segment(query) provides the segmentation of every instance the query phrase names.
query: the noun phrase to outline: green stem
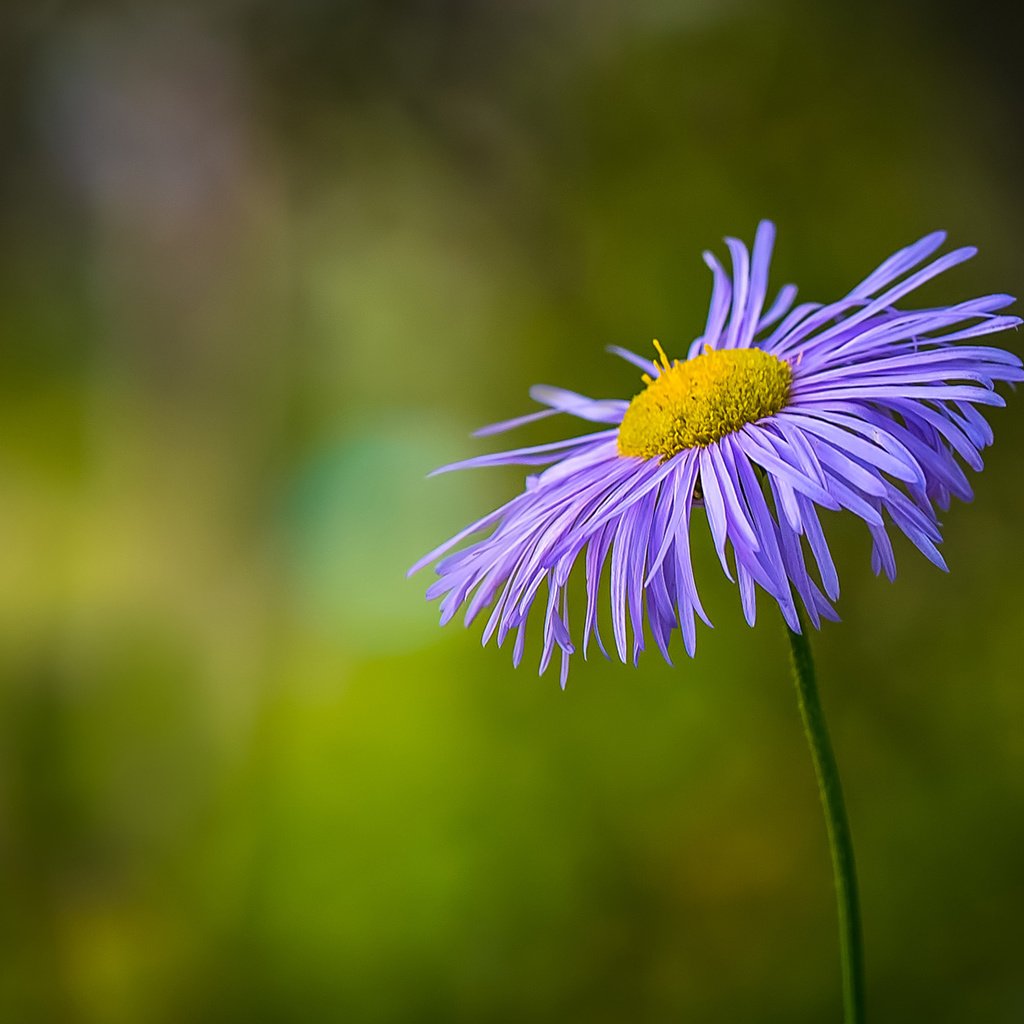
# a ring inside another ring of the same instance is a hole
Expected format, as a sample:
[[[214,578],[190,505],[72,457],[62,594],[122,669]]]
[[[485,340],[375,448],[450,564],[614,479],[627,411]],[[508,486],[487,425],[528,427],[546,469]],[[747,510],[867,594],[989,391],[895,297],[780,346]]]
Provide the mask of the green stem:
[[[788,629],[798,703],[813,763],[826,822],[838,907],[845,1024],[864,1024],[864,977],[861,927],[852,841],[844,804],[838,769],[830,742],[817,688],[806,620],[801,616],[802,634]]]

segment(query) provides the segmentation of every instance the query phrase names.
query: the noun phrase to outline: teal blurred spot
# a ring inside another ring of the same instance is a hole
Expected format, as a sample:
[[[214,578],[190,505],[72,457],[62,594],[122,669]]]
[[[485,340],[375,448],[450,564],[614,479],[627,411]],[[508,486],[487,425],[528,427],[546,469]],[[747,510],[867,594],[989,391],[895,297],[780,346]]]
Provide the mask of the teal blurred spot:
[[[473,509],[485,512],[489,485],[482,475],[452,474],[431,481],[424,478],[437,465],[471,454],[473,442],[463,431],[430,415],[404,410],[364,418],[357,430],[320,445],[299,468],[286,498],[284,520],[293,601],[302,622],[317,632],[335,636],[341,645],[355,655],[406,651],[439,639],[436,609],[425,602],[424,591],[433,575],[429,569],[409,581],[405,572],[419,557],[465,526]]]

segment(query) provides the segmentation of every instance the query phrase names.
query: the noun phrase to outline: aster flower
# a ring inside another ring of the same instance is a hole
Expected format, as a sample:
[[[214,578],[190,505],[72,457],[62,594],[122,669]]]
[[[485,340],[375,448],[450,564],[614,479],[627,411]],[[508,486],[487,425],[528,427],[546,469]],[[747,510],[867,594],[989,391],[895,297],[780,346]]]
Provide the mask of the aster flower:
[[[544,602],[541,673],[559,648],[563,687],[575,645],[571,637],[566,589],[573,566],[582,563],[587,599],[580,640],[584,656],[592,637],[605,652],[597,620],[603,569],[610,558],[608,593],[615,650],[622,661],[636,661],[650,638],[667,661],[671,634],[678,628],[687,654],[694,655],[697,617],[711,625],[701,603],[691,560],[691,525],[702,508],[723,571],[738,587],[745,619],[754,624],[758,588],[776,602],[791,631],[801,631],[800,603],[813,626],[834,617],[839,581],[819,517],[819,509],[844,510],[862,519],[871,535],[873,570],[894,578],[895,562],[888,529],[899,529],[928,559],[944,570],[936,508],[947,509],[952,497],[970,501],[972,491],[960,463],[980,471],[982,450],[994,437],[978,407],[1004,405],[993,385],[1024,379],[1020,358],[970,340],[1018,326],[1019,318],[1001,313],[1013,297],[994,294],[941,307],[906,309],[899,305],[922,284],[976,254],[972,247],[935,257],[946,236],[936,232],[894,254],[837,302],[795,304],[796,288],[787,284],[766,304],[774,226],[765,220],[757,230],[752,252],[730,237],[731,276],[710,252],[703,256],[714,277],[706,326],[682,359],[670,360],[656,341],[656,362],[617,347],[609,349],[643,371],[643,389],[630,400],[595,400],[557,387],[534,387],[530,395],[545,409],[479,430],[478,436],[496,434],[559,412],[605,427],[565,440],[466,459],[436,471],[510,464],[547,467],[527,478],[525,491],[422,558],[409,573],[438,561],[428,598],[441,598],[442,624],[464,607],[466,625],[490,606],[482,641],[515,635],[513,661],[522,659],[527,621],[536,602]]]

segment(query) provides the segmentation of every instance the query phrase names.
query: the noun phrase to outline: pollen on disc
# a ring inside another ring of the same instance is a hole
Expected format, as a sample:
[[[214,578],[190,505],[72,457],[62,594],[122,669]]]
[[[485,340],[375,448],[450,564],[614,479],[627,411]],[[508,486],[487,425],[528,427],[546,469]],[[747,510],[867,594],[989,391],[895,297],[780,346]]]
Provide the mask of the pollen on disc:
[[[692,359],[666,366],[657,378],[649,379],[645,389],[633,398],[620,426],[617,449],[621,455],[648,458],[669,457],[689,448],[706,446],[743,427],[780,411],[788,400],[792,376],[788,363],[760,349],[708,350]]]

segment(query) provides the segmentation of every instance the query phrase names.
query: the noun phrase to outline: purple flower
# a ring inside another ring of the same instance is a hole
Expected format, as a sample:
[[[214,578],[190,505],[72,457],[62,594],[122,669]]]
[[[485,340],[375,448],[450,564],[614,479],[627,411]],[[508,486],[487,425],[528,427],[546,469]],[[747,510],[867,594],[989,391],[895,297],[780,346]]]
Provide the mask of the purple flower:
[[[894,578],[895,562],[887,526],[899,528],[927,558],[944,570],[935,505],[947,509],[952,495],[970,501],[972,491],[960,463],[981,470],[980,450],[993,441],[991,429],[976,407],[1004,405],[993,384],[1024,379],[1020,358],[1001,349],[959,342],[1016,327],[1021,319],[997,313],[1014,301],[1010,295],[992,295],[938,308],[900,309],[898,303],[925,282],[976,253],[965,247],[929,261],[946,237],[937,232],[892,255],[846,296],[835,303],[793,305],[797,289],[786,285],[765,308],[774,226],[765,220],[758,227],[752,253],[737,239],[726,239],[734,267],[731,277],[711,253],[704,254],[715,279],[706,326],[683,359],[670,362],[656,341],[658,363],[614,346],[610,350],[643,370],[644,389],[631,400],[594,400],[560,388],[535,386],[530,395],[546,409],[478,431],[490,435],[560,412],[607,427],[579,437],[465,460],[435,471],[508,464],[548,466],[526,480],[525,491],[419,560],[409,574],[439,559],[427,598],[441,598],[442,625],[466,604],[466,625],[491,605],[482,642],[515,634],[513,663],[522,658],[527,619],[537,599],[544,601],[542,673],[558,647],[564,686],[573,645],[565,590],[574,565],[583,562],[587,599],[581,642],[585,657],[591,637],[605,651],[596,621],[603,569],[610,557],[608,592],[615,647],[621,660],[637,660],[649,634],[667,661],[672,631],[679,628],[687,654],[694,655],[697,616],[710,625],[698,594],[689,550],[693,509],[703,508],[724,573],[738,584],[745,617],[753,625],[757,586],[774,598],[791,629],[800,630],[796,599],[816,628],[834,613],[839,584],[817,509],[848,510],[864,521],[872,537],[872,568]]]

